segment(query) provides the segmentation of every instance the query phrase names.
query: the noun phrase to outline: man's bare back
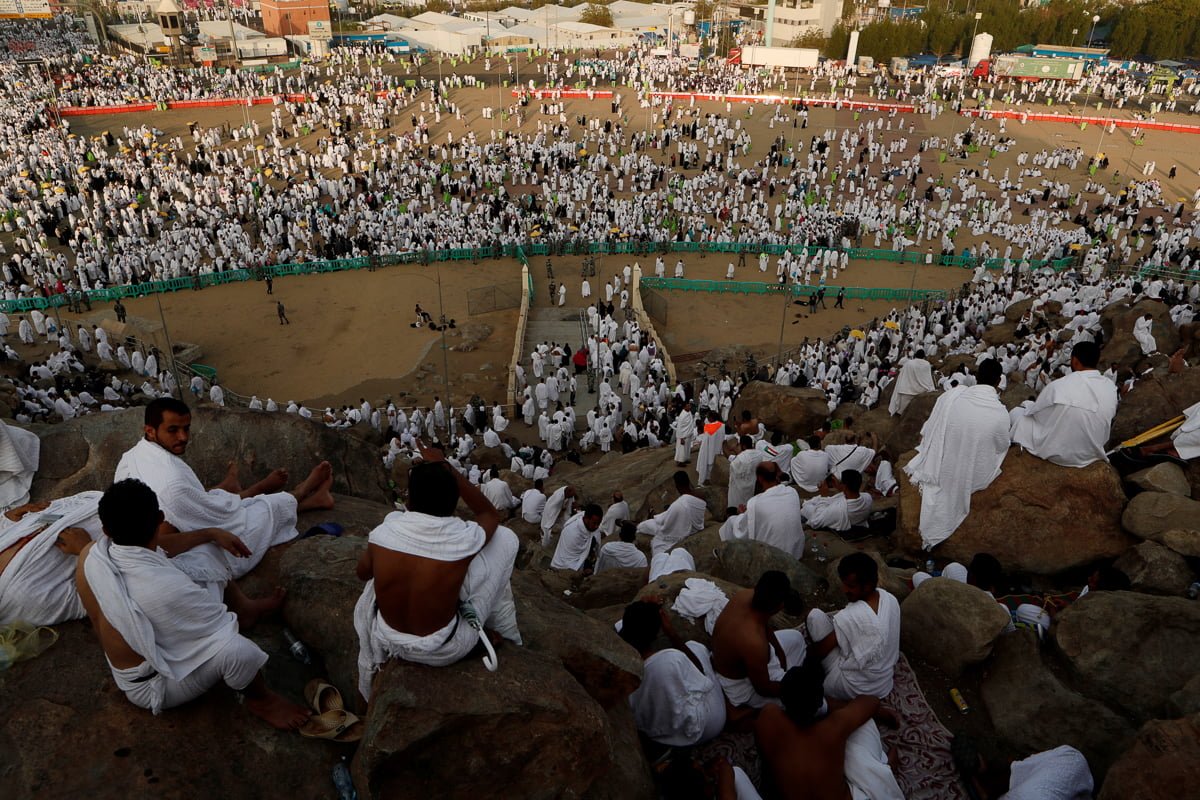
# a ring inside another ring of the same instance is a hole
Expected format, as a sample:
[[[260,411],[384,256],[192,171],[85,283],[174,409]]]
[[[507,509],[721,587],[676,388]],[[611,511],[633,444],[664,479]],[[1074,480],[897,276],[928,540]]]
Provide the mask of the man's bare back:
[[[752,617],[750,604],[753,596],[753,590],[748,589],[737,592],[730,600],[714,625],[711,641],[714,669],[726,678],[736,679],[748,677],[748,663],[769,659],[768,644],[765,630]]]
[[[443,562],[399,552],[372,544],[368,546],[376,587],[377,603],[384,622],[397,631],[417,636],[427,636],[445,627],[457,614],[460,589],[470,564],[470,558],[452,562]]]
[[[870,719],[878,705],[876,698],[860,697],[822,719],[805,727],[798,726],[780,707],[768,706],[759,714],[755,731],[760,751],[768,764],[780,797],[790,800],[850,800],[851,794],[844,775],[846,741],[855,730]]]

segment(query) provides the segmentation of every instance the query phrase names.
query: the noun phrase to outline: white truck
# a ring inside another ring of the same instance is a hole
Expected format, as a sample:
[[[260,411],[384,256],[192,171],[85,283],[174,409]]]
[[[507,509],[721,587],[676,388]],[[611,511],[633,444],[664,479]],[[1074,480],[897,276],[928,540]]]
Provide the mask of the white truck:
[[[811,48],[798,48],[755,46],[747,46],[742,49],[741,58],[741,64],[748,66],[781,67],[795,69],[812,69],[817,66],[819,59],[819,51]]]

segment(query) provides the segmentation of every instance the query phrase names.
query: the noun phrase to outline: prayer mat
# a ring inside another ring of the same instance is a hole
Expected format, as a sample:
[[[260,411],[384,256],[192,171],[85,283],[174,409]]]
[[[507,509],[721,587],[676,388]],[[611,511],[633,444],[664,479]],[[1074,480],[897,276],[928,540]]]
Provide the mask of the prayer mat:
[[[901,654],[895,669],[894,688],[883,704],[897,712],[902,721],[900,730],[881,725],[880,729],[885,748],[897,747],[899,762],[895,772],[901,789],[908,800],[966,800],[967,796],[951,754],[952,735],[941,723],[927,701],[919,685],[915,674],[905,655]]]
[[[883,704],[895,711],[903,721],[900,729],[879,725],[885,748],[896,747],[898,752],[897,780],[907,800],[966,800],[967,796],[951,754],[952,735],[940,722],[919,687],[916,676],[903,652],[895,669],[894,688]],[[764,788],[765,765],[760,761],[753,733],[725,733],[696,749],[696,757],[705,762],[721,756],[742,768],[760,791]]]

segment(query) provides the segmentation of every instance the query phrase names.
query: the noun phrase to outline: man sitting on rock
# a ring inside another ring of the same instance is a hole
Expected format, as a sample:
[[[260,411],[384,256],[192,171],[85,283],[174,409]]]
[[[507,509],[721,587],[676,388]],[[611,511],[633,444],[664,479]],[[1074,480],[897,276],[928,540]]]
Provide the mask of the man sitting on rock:
[[[207,528],[217,528],[231,533],[244,542],[251,552],[247,558],[226,557],[237,578],[243,576],[260,562],[269,547],[292,540],[297,536],[296,522],[299,511],[333,508],[332,471],[329,462],[320,462],[292,492],[281,491],[288,478],[286,470],[276,469],[265,479],[243,491],[237,482],[234,464],[230,464],[230,473],[218,487],[207,491],[183,458],[190,440],[191,413],[187,405],[170,397],[154,399],[144,410],[144,438],[123,455],[116,469],[115,480],[138,479],[154,490],[168,523],[178,530],[189,531]]]
[[[985,489],[1001,474],[1001,466],[1009,449],[1009,414],[997,395],[1003,369],[997,360],[988,358],[977,367],[977,385],[954,387],[939,397],[922,430],[917,456],[904,468],[921,493],[920,530],[923,548],[929,550],[949,538],[969,515],[972,493]]]
[[[820,495],[804,501],[801,511],[803,522],[811,529],[828,530],[843,533],[853,528],[867,525],[873,506],[873,497],[862,491],[863,476],[856,470],[847,469],[842,472],[841,479],[831,475],[820,485]]]
[[[867,553],[857,552],[844,557],[838,565],[838,573],[849,605],[832,616],[819,609],[813,609],[807,617],[807,628],[815,650],[824,660],[826,694],[830,697],[849,700],[862,694],[884,699],[892,690],[895,665],[899,658],[900,608],[896,598],[885,590],[878,588],[878,565]]]
[[[915,396],[937,390],[932,375],[932,367],[923,350],[917,350],[914,356],[905,360],[897,376],[889,405],[889,414],[893,416],[902,415]]]
[[[506,518],[511,516],[512,510],[522,502],[514,497],[510,488],[506,482],[500,478],[498,467],[492,466],[488,472],[488,479],[481,484],[481,490],[484,495]]]
[[[257,645],[239,633],[239,624],[248,625],[283,602],[282,592],[264,600],[249,600],[237,590],[224,561],[202,551],[189,561],[187,573],[159,547],[165,536],[159,532],[163,519],[153,491],[136,479],[116,482],[99,501],[99,513],[105,536],[82,550],[76,570],[77,590],[103,649],[116,683],[133,704],[156,714],[196,698],[221,681],[245,696],[245,708],[279,729],[297,729],[311,713],[268,689],[260,672],[268,657]],[[235,556],[244,550],[232,535],[222,544]],[[220,600],[225,587],[232,609]]]
[[[818,487],[830,473],[832,466],[830,455],[822,449],[822,443],[821,438],[814,435],[806,439],[809,449],[799,451],[793,456],[789,465],[789,471],[793,485],[806,492],[813,493],[818,491]]]
[[[521,504],[521,518],[527,523],[536,525],[540,524],[543,510],[546,504],[547,500],[543,490],[543,480],[539,478],[535,480],[532,488],[525,491],[520,498]]]
[[[645,663],[641,684],[629,699],[637,729],[653,742],[672,747],[685,747],[711,740],[722,732],[726,719],[725,699],[714,673],[707,648],[696,642],[684,642],[675,631],[664,608],[657,602],[640,601],[630,604],[623,614],[620,636],[638,651]],[[667,637],[672,647],[660,650],[653,646],[661,630]]]
[[[807,650],[803,634],[796,630],[773,631],[769,625],[769,619],[782,610],[791,591],[790,581],[783,572],[767,570],[760,578],[753,590],[747,589],[734,594],[718,617],[712,630],[711,645],[715,672],[730,707],[729,721],[745,719],[770,702],[778,703],[779,682],[789,667],[802,663]]]
[[[364,699],[370,700],[373,675],[388,657],[434,666],[445,666],[463,659],[475,648],[481,635],[469,623],[475,620],[489,631],[520,644],[510,580],[519,545],[516,534],[499,524],[499,513],[462,474],[445,463],[443,453],[418,443],[423,462],[410,471],[410,511],[390,513],[368,536],[368,546],[358,564],[357,575],[367,583],[355,609],[354,623],[359,639],[359,689]],[[460,496],[476,518],[473,523],[453,517]]]
[[[569,519],[562,529],[550,566],[554,569],[564,569],[578,571],[583,570],[590,560],[594,558],[599,546],[600,537],[599,528],[603,513],[597,504],[588,504],[583,510]]]
[[[1013,409],[1012,442],[1018,444],[1033,455],[1063,466],[1081,468],[1105,459],[1105,448],[1117,408],[1118,396],[1116,385],[1097,370],[1100,354],[1100,347],[1093,342],[1078,342],[1072,350],[1071,361],[1072,372],[1052,382],[1043,389],[1036,400],[1021,409]]]
[[[803,557],[805,538],[799,497],[793,488],[780,482],[783,473],[774,461],[764,461],[756,467],[756,476],[759,492],[746,503],[740,514],[730,517],[722,527],[720,533],[722,540],[746,538],[764,543],[780,549],[796,558]]]
[[[665,511],[640,523],[637,528],[637,533],[653,537],[651,544],[652,555],[666,552],[679,542],[704,528],[706,502],[693,493],[689,476],[684,470],[674,472],[673,480],[679,496]]]
[[[595,575],[610,568],[646,568],[648,564],[647,556],[636,546],[636,525],[626,520],[620,523],[619,540],[606,543],[600,548],[594,571]]]
[[[890,768],[874,718],[879,711],[879,699],[870,695],[858,695],[847,702],[827,701],[823,692],[824,674],[815,653],[803,665],[790,669],[781,682],[780,696],[783,707],[767,706],[754,724],[759,749],[783,798],[869,798],[873,800],[903,800],[903,795]]]

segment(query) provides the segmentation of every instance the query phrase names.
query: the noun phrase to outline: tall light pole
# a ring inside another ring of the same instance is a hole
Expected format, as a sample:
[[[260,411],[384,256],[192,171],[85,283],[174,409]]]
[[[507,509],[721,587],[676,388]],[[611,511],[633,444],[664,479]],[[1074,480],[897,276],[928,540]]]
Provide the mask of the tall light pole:
[[[1072,31],[1071,47],[1074,47],[1075,38],[1079,32],[1078,28],[1073,28]]]
[[[451,387],[449,381],[448,358],[448,349],[445,332],[447,323],[444,311],[440,273],[440,263],[435,263],[436,275],[436,283],[438,292],[439,314],[439,321],[443,367],[443,382],[444,390],[447,396],[447,402],[451,404]],[[433,280],[426,275],[421,274],[414,276],[426,280]]]
[[[1095,28],[1100,20],[1100,15],[1096,14],[1092,16],[1092,26],[1088,37],[1087,44],[1088,48],[1093,46]]]

